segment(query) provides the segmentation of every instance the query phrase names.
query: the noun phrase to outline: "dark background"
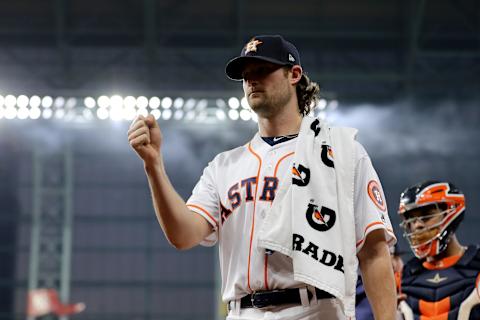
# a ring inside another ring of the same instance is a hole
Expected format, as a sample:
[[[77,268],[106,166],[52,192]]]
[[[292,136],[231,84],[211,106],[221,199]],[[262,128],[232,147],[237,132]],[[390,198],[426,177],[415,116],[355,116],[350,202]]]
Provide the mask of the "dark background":
[[[480,122],[480,2],[475,0],[401,1],[183,1],[154,1],[73,0],[39,1],[0,1],[0,94],[78,97],[106,95],[213,98],[242,97],[241,84],[225,79],[224,63],[239,53],[243,44],[256,34],[280,34],[297,45],[305,71],[321,85],[323,98],[338,100],[338,108],[326,110],[327,119],[335,124],[357,127],[360,131],[358,138],[369,152],[384,187],[390,214],[402,248],[409,248],[401,236],[396,212],[400,192],[407,186],[429,178],[450,180],[466,193],[467,213],[458,233],[461,243],[478,243],[480,174],[478,166]],[[85,301],[88,310],[75,317],[81,319],[213,319],[217,312],[215,291],[218,262],[213,248],[196,248],[188,252],[177,252],[167,244],[154,216],[142,163],[130,149],[127,140],[128,123],[96,120],[79,125],[57,120],[9,120],[0,117],[0,317],[4,319],[24,319],[33,203],[33,149],[40,148],[49,154],[61,154],[69,145],[74,157],[72,194],[74,219],[71,302]],[[193,122],[159,120],[165,136],[164,155],[169,176],[181,195],[187,199],[204,166],[218,153],[247,142],[257,129],[254,122],[233,121],[205,124]]]

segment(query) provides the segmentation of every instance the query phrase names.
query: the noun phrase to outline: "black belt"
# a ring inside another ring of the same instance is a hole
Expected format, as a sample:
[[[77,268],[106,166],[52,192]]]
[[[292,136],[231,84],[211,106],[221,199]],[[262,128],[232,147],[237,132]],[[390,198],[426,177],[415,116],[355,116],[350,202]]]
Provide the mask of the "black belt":
[[[288,289],[268,291],[259,291],[243,297],[240,300],[240,308],[261,308],[269,306],[281,305],[286,304],[300,304],[301,302],[300,293],[298,288],[293,289]],[[335,298],[331,294],[317,288],[315,288],[316,296],[317,299],[324,299]],[[311,292],[307,290],[308,294],[309,301],[313,296]]]

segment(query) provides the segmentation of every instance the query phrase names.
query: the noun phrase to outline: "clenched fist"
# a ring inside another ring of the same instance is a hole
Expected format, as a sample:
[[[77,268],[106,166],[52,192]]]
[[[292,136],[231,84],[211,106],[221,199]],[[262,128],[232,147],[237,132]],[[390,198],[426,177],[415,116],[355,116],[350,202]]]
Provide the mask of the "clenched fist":
[[[147,165],[152,165],[160,160],[160,150],[162,139],[162,135],[158,124],[152,115],[145,117],[139,115],[132,123],[128,131],[128,140],[131,146],[145,163]]]

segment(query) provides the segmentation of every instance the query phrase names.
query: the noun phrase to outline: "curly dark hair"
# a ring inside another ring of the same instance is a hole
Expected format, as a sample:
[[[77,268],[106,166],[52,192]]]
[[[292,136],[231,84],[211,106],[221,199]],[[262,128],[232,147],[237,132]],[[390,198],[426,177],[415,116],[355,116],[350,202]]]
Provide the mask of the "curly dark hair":
[[[319,85],[315,82],[310,80],[310,79],[306,74],[302,74],[301,80],[297,83],[296,89],[298,104],[300,113],[304,116],[308,115],[316,106],[319,99],[319,95],[320,89]]]

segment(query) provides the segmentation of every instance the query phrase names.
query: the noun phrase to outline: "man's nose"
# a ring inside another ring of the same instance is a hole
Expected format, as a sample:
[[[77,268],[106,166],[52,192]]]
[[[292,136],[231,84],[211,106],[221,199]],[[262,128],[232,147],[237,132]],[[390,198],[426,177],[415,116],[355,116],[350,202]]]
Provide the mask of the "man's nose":
[[[417,218],[418,219],[414,219],[411,223],[411,229],[414,230],[420,229],[425,227],[425,225],[423,221],[421,219]]]
[[[245,78],[244,80],[248,87],[252,87],[258,84],[258,80],[257,79],[252,77],[247,77],[249,78]]]

